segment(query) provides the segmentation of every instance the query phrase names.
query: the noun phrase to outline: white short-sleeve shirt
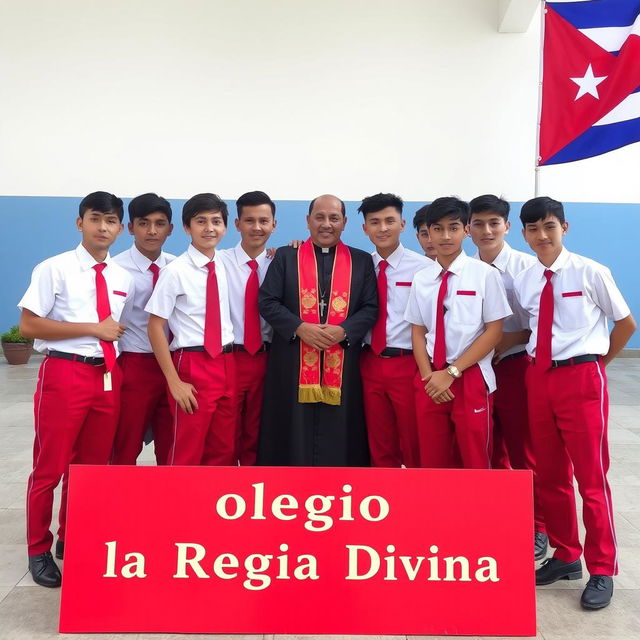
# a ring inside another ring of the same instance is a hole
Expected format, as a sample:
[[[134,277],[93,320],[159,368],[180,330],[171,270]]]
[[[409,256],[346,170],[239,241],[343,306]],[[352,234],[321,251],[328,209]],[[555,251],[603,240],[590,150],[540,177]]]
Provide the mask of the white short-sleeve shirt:
[[[412,349],[411,336],[411,326],[404,318],[412,282],[416,273],[432,263],[430,259],[413,251],[405,249],[401,243],[396,250],[387,258],[388,265],[386,269],[387,281],[387,306],[386,343],[387,347],[406,349]],[[379,264],[384,259],[375,251],[372,255],[377,278],[380,270]],[[364,343],[371,344],[371,330],[366,335]]]
[[[33,271],[30,285],[17,306],[21,309],[26,309],[41,317],[63,322],[82,323],[95,323],[99,321],[97,310],[96,291],[96,273],[93,267],[97,262],[81,244],[76,249],[52,257],[37,265]],[[126,305],[132,304],[134,296],[134,284],[131,276],[108,255],[104,261],[107,266],[102,273],[106,281],[112,318],[119,321]],[[90,336],[57,340],[35,340],[34,348],[43,354],[50,350],[70,353],[90,357],[103,357],[103,352],[98,338]],[[114,343],[117,353],[119,344]]]
[[[444,314],[447,362],[451,363],[458,359],[484,331],[486,323],[503,319],[511,315],[511,311],[499,272],[494,268],[480,261],[471,259],[463,251],[448,268],[450,274],[447,284],[447,294],[444,300],[445,314]],[[429,357],[433,358],[435,342],[435,331],[437,311],[437,301],[443,269],[437,261],[433,261],[427,267],[416,274],[411,288],[407,307],[404,318],[409,323],[426,327],[427,331],[426,340]],[[496,383],[491,362],[493,351],[478,362],[489,391],[495,391]]]
[[[206,288],[208,273],[206,265],[210,260],[190,244],[187,250],[163,268],[155,288],[145,308],[147,312],[166,319],[174,338],[170,346],[171,350],[194,346],[203,346],[206,308]],[[216,252],[214,259],[218,286],[221,324],[221,337],[223,345],[233,342],[233,330],[230,317],[228,285],[224,265]]]
[[[614,281],[608,268],[592,260],[570,252],[564,247],[557,259],[549,268],[554,274],[551,279],[554,295],[554,312],[552,330],[552,360],[564,360],[581,355],[592,354],[605,355],[608,351],[610,342],[607,320],[618,321],[630,315],[630,310]],[[516,277],[514,285],[518,301],[529,317],[531,335],[527,348],[528,354],[535,358],[540,298],[546,279],[544,275],[546,267],[537,260],[534,264]]]
[[[222,250],[217,252],[224,264],[228,282],[231,320],[233,325],[234,343],[244,345],[245,288],[252,269],[247,264],[252,258],[245,252],[239,242],[234,248]],[[255,258],[258,265],[257,272],[260,286],[262,284],[271,260],[268,258],[265,250]],[[269,324],[261,317],[261,330],[263,342],[272,342],[272,330]]]
[[[505,241],[503,248],[491,264],[500,272],[505,289],[508,301],[513,313],[504,322],[503,329],[504,333],[514,333],[529,329],[528,316],[520,306],[515,295],[513,283],[514,279],[518,274],[534,264],[536,260],[535,256],[512,249]],[[524,351],[527,343],[520,343],[501,353],[500,360],[506,356]],[[474,258],[480,260],[479,252],[475,253]]]
[[[144,310],[153,290],[153,274],[149,269],[152,261],[141,253],[134,244],[127,250],[115,256],[112,260],[130,273],[135,283],[135,293],[132,304],[121,318],[122,323],[126,325],[127,329],[119,342],[120,350],[139,353],[148,353],[152,352],[147,332],[149,314]],[[176,257],[163,251],[155,262],[161,269]]]

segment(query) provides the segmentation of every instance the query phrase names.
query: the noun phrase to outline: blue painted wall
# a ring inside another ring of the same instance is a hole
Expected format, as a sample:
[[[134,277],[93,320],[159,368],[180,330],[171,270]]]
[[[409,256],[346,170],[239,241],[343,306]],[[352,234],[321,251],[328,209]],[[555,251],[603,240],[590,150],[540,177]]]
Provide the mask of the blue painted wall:
[[[0,197],[0,220],[2,224],[2,238],[0,242],[0,330],[17,322],[19,312],[15,305],[28,285],[32,268],[46,257],[74,248],[81,239],[74,223],[80,198],[54,197]],[[636,318],[640,320],[640,263],[636,233],[640,219],[640,205],[630,204],[566,203],[565,208],[570,227],[565,246],[570,250],[588,256],[610,267]],[[291,238],[306,238],[305,217],[308,203],[299,201],[277,201],[278,226],[270,243],[271,247],[286,244]],[[361,229],[362,219],[356,211],[358,203],[347,202],[348,223],[342,239],[348,244],[371,251],[371,245]],[[183,200],[171,200],[177,227],[165,246],[167,250],[177,254],[183,252],[188,242],[179,222]],[[410,225],[414,212],[425,203],[407,202],[405,208],[407,227],[403,236],[405,246],[419,251],[419,246]],[[507,238],[516,249],[529,250],[522,238],[517,216],[521,203],[513,203],[513,229]],[[131,240],[126,228],[113,247],[112,255],[129,247]],[[238,241],[238,235],[231,223],[221,247],[231,247]],[[628,346],[640,349],[640,331],[632,339]],[[466,240],[466,249],[469,254],[474,250],[471,240]],[[230,215],[235,216],[234,202],[229,201]]]

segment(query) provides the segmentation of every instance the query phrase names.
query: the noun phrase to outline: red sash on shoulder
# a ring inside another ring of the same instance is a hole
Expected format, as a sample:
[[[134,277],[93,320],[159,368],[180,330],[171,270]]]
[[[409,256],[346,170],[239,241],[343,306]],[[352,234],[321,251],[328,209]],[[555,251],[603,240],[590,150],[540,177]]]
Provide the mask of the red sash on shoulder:
[[[339,344],[321,352],[300,340],[300,368],[298,392],[298,401],[302,403],[322,402],[333,405],[340,405],[344,358],[344,350]],[[298,248],[298,271],[300,316],[303,321],[314,324],[320,324],[318,273],[313,242],[309,239]],[[346,319],[348,310],[352,273],[352,264],[350,250],[340,241],[336,247],[330,289],[328,324],[338,325]]]

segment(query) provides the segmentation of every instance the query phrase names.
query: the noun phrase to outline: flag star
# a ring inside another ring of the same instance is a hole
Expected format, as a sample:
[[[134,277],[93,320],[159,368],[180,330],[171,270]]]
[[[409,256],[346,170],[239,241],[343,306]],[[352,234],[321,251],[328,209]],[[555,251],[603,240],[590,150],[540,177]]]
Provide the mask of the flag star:
[[[574,100],[575,102],[584,95],[589,94],[599,100],[599,96],[597,86],[609,76],[595,77],[593,73],[592,65],[589,64],[584,76],[585,77],[575,77],[569,78],[580,87]]]

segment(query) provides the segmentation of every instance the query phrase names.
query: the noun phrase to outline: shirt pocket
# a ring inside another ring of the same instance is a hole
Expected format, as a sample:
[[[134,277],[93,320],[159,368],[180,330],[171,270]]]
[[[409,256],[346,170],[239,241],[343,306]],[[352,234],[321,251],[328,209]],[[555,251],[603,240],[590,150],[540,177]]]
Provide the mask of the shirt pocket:
[[[589,323],[589,309],[588,301],[584,291],[577,288],[572,288],[561,292],[560,295],[554,298],[554,316],[559,326],[564,330],[573,331],[587,327]]]
[[[120,318],[124,307],[128,299],[129,295],[127,292],[117,288],[109,290],[109,303],[112,317],[118,322]]]
[[[451,314],[450,321],[457,325],[472,326],[477,326],[483,323],[482,317],[483,309],[483,301],[478,291],[471,290],[455,289],[450,301],[451,309],[447,312]]]

